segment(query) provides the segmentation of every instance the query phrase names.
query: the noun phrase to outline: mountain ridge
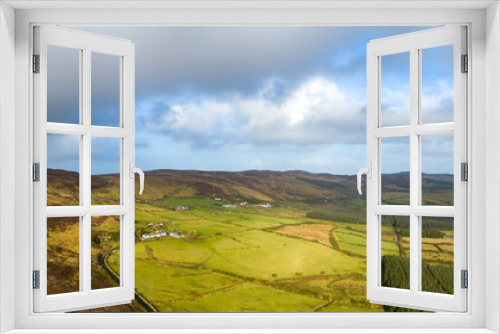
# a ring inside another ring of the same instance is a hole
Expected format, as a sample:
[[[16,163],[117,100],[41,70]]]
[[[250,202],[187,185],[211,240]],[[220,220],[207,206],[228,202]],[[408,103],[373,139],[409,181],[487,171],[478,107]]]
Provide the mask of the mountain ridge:
[[[232,201],[287,201],[322,202],[336,200],[358,199],[356,175],[337,175],[325,173],[314,173],[300,170],[280,171],[265,170],[225,171],[157,169],[145,172],[145,192],[136,200],[159,200],[167,198],[212,198],[219,197]],[[64,170],[47,169],[48,191],[62,192],[66,189],[78,189],[78,173]],[[111,197],[119,197],[119,174],[114,174],[92,175],[92,190],[93,194]],[[453,192],[453,175],[447,174],[428,174],[422,173],[422,191],[446,193]],[[409,172],[401,172],[382,175],[382,193],[387,192],[404,194],[409,192]],[[363,177],[363,188],[367,179]]]

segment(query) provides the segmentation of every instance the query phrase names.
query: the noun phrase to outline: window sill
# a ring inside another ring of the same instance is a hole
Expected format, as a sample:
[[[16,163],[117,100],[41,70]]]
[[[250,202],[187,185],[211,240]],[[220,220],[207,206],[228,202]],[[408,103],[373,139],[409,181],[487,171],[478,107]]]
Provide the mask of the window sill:
[[[72,329],[72,330],[65,329],[49,330],[51,329],[38,330],[34,329],[12,330],[4,334],[147,334],[234,334],[290,334],[373,334],[378,334],[382,333],[387,334],[456,334],[479,334],[496,333],[488,329],[477,329],[147,329],[141,330],[137,329],[123,330],[117,329],[95,330]]]

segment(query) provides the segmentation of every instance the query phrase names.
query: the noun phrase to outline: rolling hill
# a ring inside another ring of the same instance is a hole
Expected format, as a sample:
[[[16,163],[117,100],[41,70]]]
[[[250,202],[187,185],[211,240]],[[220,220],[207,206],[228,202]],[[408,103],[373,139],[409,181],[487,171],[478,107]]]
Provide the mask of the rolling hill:
[[[360,199],[356,187],[356,175],[346,175],[316,174],[304,171],[270,171],[252,170],[237,172],[185,170],[164,170],[145,171],[146,183],[144,194],[136,200],[159,200],[167,198],[196,198],[219,197],[229,200],[240,201],[244,200],[255,201],[302,201],[312,203],[334,200]],[[78,173],[61,170],[47,169],[49,205],[77,205],[78,192]],[[114,174],[92,176],[92,182],[93,202],[117,201],[119,191],[118,175]],[[448,174],[423,174],[422,186],[424,193],[441,194],[451,194],[453,190],[453,176]],[[409,172],[400,173],[382,175],[383,193],[390,193],[409,194]]]

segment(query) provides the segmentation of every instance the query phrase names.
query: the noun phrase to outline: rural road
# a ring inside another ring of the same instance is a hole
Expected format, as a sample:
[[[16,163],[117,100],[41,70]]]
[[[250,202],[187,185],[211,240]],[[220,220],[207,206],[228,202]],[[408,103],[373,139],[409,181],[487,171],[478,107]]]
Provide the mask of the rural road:
[[[119,247],[116,247],[109,250],[102,256],[100,260],[100,264],[105,271],[118,283],[120,282],[119,277],[112,269],[108,266],[107,261],[108,256],[114,251],[119,249]],[[147,311],[148,312],[158,312],[158,310],[146,299],[141,295],[137,293],[135,293],[135,298]],[[139,235],[135,234],[135,241],[136,243],[140,241]]]

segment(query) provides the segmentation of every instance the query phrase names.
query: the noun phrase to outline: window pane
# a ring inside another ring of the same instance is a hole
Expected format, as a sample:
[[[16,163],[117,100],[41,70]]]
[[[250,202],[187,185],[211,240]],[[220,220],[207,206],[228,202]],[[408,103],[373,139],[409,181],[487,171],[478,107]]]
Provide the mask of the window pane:
[[[422,66],[421,83],[421,105],[422,123],[429,123],[454,122],[454,74],[453,69],[454,65],[453,52],[453,45],[444,46],[421,50],[421,62]]]
[[[453,280],[454,282],[454,219],[446,217],[421,217],[422,225],[422,291],[450,294],[454,294]]]
[[[409,52],[404,53],[382,56],[381,61],[381,126],[385,127],[392,126],[402,126],[410,124],[410,59]]]
[[[47,121],[51,122],[79,124],[80,118],[80,50],[57,46],[49,45],[47,47]]]
[[[454,134],[438,134],[436,135],[425,135],[421,137],[422,146],[421,150],[422,154],[422,205],[454,206]]]
[[[92,245],[92,276],[91,287],[93,290],[98,289],[109,288],[119,286],[120,278],[120,256],[114,256],[115,253],[119,254],[120,240],[120,216],[98,216],[92,218],[92,229],[91,233]]]
[[[47,295],[75,292],[80,291],[80,246],[79,242],[80,230],[80,217],[58,217],[56,218],[47,218]]]
[[[409,137],[391,137],[391,138],[381,138],[381,171],[382,199],[381,204],[392,205],[409,205],[410,197],[410,148]]]
[[[92,125],[103,126],[107,126],[120,127],[120,57],[100,53],[92,52],[92,64],[91,77],[92,75],[91,92],[92,96],[91,101],[91,121]]]
[[[92,177],[91,186],[92,198],[91,205],[120,205],[120,166],[121,138],[96,137],[92,137],[91,144]]]
[[[80,159],[80,137],[75,135],[49,134],[47,136],[47,206],[79,206],[80,185],[79,187],[80,179],[79,169]]]
[[[408,216],[382,216],[381,219],[382,228],[381,239],[381,285],[384,287],[389,287],[403,289],[410,289],[410,220]]]

